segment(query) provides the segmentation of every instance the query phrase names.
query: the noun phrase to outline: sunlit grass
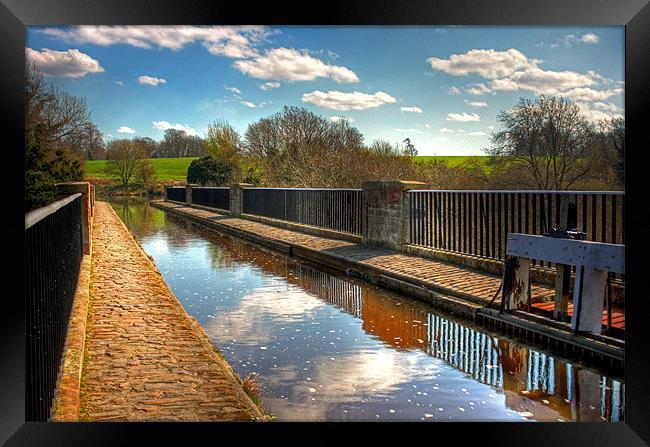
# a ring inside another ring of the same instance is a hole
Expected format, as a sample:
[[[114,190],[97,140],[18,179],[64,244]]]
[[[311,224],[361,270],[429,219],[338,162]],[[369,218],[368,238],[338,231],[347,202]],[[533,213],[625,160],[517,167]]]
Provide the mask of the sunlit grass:
[[[184,181],[187,177],[187,170],[190,164],[196,157],[191,157],[187,158],[157,158],[151,159],[153,164],[156,175],[159,180],[169,180]],[[105,172],[107,160],[92,160],[85,163],[85,178],[117,179],[117,177],[109,175]]]

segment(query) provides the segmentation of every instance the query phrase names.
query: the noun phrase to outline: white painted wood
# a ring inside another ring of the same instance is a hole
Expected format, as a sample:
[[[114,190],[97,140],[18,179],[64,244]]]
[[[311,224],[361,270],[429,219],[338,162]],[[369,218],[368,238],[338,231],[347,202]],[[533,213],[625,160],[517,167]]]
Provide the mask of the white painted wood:
[[[602,315],[604,304],[605,289],[607,277],[607,272],[599,270],[585,268],[578,270],[575,283],[573,300],[574,306],[571,326],[573,330],[600,334],[602,326]],[[580,297],[580,284],[582,284],[582,292]]]
[[[512,233],[508,235],[506,255],[548,261],[560,264],[573,265],[579,266],[583,264],[586,268],[619,273],[625,273],[624,245],[556,238],[516,233]]]

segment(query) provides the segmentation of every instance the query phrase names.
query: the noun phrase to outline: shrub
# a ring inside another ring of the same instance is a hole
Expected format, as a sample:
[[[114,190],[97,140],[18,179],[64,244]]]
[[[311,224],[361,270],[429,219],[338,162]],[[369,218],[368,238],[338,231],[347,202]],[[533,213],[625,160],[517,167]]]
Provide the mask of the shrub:
[[[194,183],[202,185],[219,186],[227,186],[231,181],[233,173],[233,166],[228,163],[214,159],[212,156],[207,156],[192,161],[188,169],[187,178],[187,183]]]

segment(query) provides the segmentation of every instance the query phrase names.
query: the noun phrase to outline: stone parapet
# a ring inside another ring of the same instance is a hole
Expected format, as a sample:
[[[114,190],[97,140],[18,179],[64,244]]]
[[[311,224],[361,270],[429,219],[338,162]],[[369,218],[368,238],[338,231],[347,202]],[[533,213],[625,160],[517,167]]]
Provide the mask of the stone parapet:
[[[409,181],[372,181],[363,183],[362,190],[363,209],[365,214],[362,227],[363,231],[363,241],[368,244],[385,246],[398,249],[409,243],[409,235],[410,224],[409,215],[410,209],[409,190],[424,187],[425,183]]]

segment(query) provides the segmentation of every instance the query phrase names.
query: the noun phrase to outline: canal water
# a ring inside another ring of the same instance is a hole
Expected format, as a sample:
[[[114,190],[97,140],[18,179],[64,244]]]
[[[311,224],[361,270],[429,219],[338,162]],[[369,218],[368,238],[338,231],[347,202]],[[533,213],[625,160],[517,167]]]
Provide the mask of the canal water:
[[[190,223],[148,205],[146,199],[110,199],[113,208],[137,238],[189,314],[199,322],[241,378],[255,373],[265,407],[281,421],[620,421],[624,419],[624,380],[553,355],[445,314],[427,304],[348,277],[319,269],[241,240]]]

